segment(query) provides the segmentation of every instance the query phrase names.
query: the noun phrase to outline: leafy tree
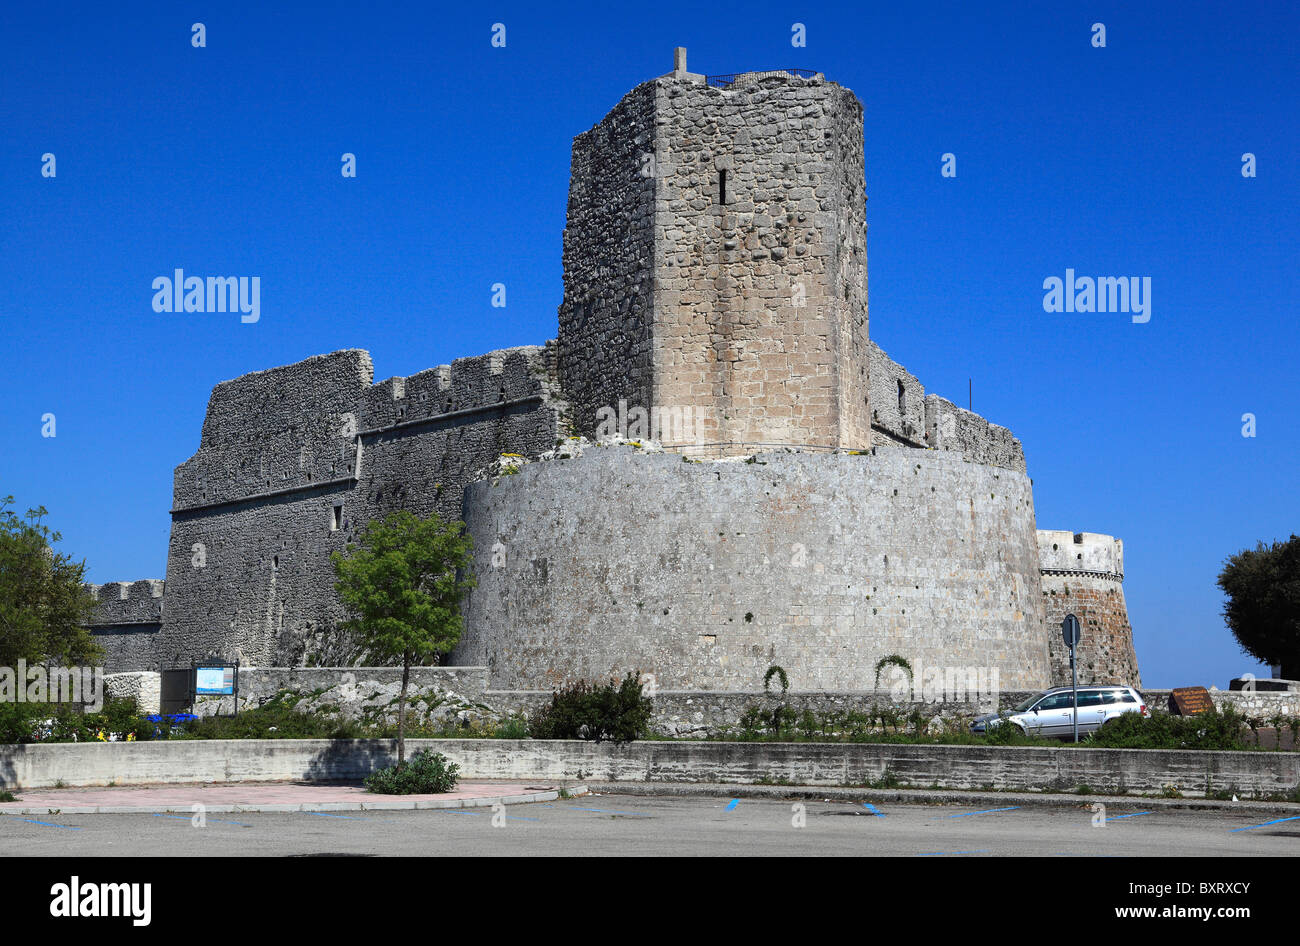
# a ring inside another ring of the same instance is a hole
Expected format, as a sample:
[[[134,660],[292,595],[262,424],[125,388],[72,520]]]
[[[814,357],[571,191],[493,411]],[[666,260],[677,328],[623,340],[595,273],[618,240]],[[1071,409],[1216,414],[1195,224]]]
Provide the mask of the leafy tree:
[[[457,643],[462,629],[460,598],[473,584],[473,577],[461,577],[472,562],[470,538],[463,533],[463,522],[445,522],[435,513],[425,520],[402,510],[370,523],[359,538],[359,547],[348,546],[347,554],[335,551],[331,557],[337,579],[336,588],[351,616],[341,627],[356,634],[365,656],[380,665],[400,660],[403,670],[398,709],[398,764],[405,762],[404,725],[410,666],[434,662]]]
[[[1254,550],[1247,549],[1229,557],[1218,579],[1218,585],[1228,597],[1223,610],[1225,621],[1245,653],[1264,663],[1282,666],[1283,677],[1300,680],[1300,537],[1293,534],[1287,542],[1274,542],[1270,547],[1260,542]]]
[[[35,663],[47,663],[65,666],[95,664],[102,660],[102,651],[86,627],[94,606],[93,596],[84,585],[85,562],[75,562],[65,553],[56,553],[52,547],[63,537],[44,525],[43,519],[48,513],[44,507],[28,510],[24,518],[12,511],[13,496],[0,500],[0,666],[14,667],[20,659]]]

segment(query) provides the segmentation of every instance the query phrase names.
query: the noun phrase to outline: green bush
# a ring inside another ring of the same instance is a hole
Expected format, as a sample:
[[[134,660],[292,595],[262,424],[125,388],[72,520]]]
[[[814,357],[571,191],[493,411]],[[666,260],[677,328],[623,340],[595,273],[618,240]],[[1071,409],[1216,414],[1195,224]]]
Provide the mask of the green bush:
[[[653,700],[644,696],[638,674],[630,672],[620,684],[613,680],[604,685],[581,682],[553,693],[552,701],[529,721],[529,735],[539,739],[584,739],[598,742],[609,740],[620,744],[648,736]]]
[[[369,792],[383,794],[432,794],[449,792],[454,789],[459,777],[458,765],[450,762],[441,754],[428,749],[421,749],[405,762],[377,771],[365,779],[364,784]]]
[[[1085,740],[1091,746],[1116,748],[1235,750],[1246,748],[1242,735],[1242,728],[1246,721],[1230,704],[1220,709],[1215,708],[1192,716],[1181,716],[1161,713],[1146,717],[1133,713],[1126,713],[1106,723]]]
[[[114,733],[122,739],[152,739],[157,725],[145,721],[139,714],[135,700],[128,698],[108,698],[99,712],[84,712],[81,705],[69,703],[0,703],[0,743],[69,742],[89,742],[98,740],[101,734],[107,739]]]
[[[48,718],[49,707],[44,704],[6,702],[0,704],[0,743],[11,744],[37,742],[41,720]]]

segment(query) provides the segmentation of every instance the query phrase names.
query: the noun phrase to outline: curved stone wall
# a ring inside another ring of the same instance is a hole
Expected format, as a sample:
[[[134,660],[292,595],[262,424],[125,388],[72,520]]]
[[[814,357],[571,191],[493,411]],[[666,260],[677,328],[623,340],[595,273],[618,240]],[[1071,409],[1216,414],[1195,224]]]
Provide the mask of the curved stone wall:
[[[784,666],[795,689],[871,689],[878,659],[899,653],[917,669],[996,670],[1001,689],[1031,689],[1047,685],[1049,674],[1030,480],[1020,473],[923,450],[881,447],[862,455],[770,452],[747,460],[688,462],[673,454],[645,454],[627,445],[588,449],[585,456],[527,464],[516,474],[473,484],[466,491],[465,519],[475,542],[478,586],[467,599],[465,633],[450,663],[487,665],[495,689],[549,688],[579,678],[601,678],[634,670],[655,674],[657,685],[672,689],[754,690],[771,664]]]
[[[1046,629],[1050,650],[1052,685],[1067,685],[1072,681],[1069,654],[1060,630],[1065,615],[1073,612],[1080,621],[1082,637],[1077,648],[1079,683],[1141,685],[1122,585],[1124,572],[1123,541],[1108,535],[1041,529],[1038,538]]]

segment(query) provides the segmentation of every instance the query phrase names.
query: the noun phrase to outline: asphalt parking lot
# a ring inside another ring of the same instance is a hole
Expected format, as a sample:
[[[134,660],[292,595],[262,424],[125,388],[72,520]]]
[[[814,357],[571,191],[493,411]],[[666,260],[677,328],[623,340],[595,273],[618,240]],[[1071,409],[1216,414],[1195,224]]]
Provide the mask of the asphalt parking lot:
[[[600,795],[491,808],[399,811],[300,812],[211,814],[198,826],[190,814],[7,814],[0,817],[0,853],[12,856],[252,856],[423,855],[450,856],[611,856],[634,855],[709,856],[811,855],[953,857],[968,856],[1294,856],[1300,852],[1300,816],[1219,810],[1147,809],[1137,802],[1107,808],[1104,828],[1089,804],[1036,807],[769,799]]]

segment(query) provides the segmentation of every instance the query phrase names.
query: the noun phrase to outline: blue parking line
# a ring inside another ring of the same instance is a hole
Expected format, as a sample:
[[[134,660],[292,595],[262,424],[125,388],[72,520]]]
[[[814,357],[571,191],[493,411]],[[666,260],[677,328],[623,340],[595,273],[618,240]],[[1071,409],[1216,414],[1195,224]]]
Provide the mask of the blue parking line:
[[[1106,820],[1118,820],[1154,813],[1151,811],[1142,811],[1140,812],[1132,813],[1120,816],[1111,816]]]
[[[950,816],[952,818],[963,817],[975,815],[1013,810],[1018,810],[1020,806],[1010,806],[1010,807],[991,809],[966,813],[955,814]]]
[[[558,808],[564,810],[571,810],[615,814],[639,817],[652,817],[643,813],[629,812],[617,810],[601,809],[577,806],[538,805],[539,808]]]
[[[916,856],[938,856],[989,853],[989,850],[975,850],[977,851],[933,852],[921,852]]]
[[[362,818],[326,812],[304,811],[299,813],[301,813],[325,817],[332,817],[350,820],[368,820]]]
[[[1229,833],[1234,833],[1251,830],[1257,828],[1290,821],[1300,820],[1300,816],[1291,816],[1293,817],[1282,818],[1238,829],[1234,829]]]
[[[738,806],[740,799],[738,798],[733,798],[729,803],[724,810],[728,811],[732,811]]]
[[[874,815],[878,817],[885,817],[884,813],[879,811],[872,803],[862,803],[865,808]]]
[[[43,822],[31,819],[20,819],[21,821],[47,827],[56,827],[71,830],[80,830],[80,827]]]

